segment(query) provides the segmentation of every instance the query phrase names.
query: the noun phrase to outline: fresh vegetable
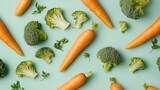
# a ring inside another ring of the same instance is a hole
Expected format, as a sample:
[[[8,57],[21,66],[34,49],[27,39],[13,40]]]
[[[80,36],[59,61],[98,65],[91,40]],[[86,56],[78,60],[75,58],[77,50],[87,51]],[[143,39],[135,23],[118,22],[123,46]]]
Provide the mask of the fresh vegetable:
[[[155,49],[160,49],[160,45],[156,44],[159,42],[157,41],[159,40],[155,39],[151,41],[152,43],[152,47],[151,45],[152,51]]]
[[[71,64],[83,49],[84,49],[90,44],[94,37],[95,33],[94,30],[95,32],[95,30],[98,26],[98,24],[93,22],[92,24],[92,28],[87,30],[86,30],[80,34],[73,45],[64,59],[60,67],[60,70],[58,71],[62,72]]]
[[[148,86],[145,82],[144,85],[145,90],[159,90],[159,89],[153,86]]]
[[[0,78],[2,78],[6,76],[8,72],[8,69],[5,63],[0,59]]]
[[[33,0],[20,0],[20,1],[15,11],[15,16],[21,16],[27,9],[30,5],[32,1]]]
[[[119,52],[115,49],[113,47],[109,46],[109,47],[102,48],[97,54],[97,58],[101,60],[102,63],[104,63],[103,68],[105,72],[109,72],[113,66],[116,67],[120,64],[121,58]]]
[[[53,8],[49,10],[48,11],[45,17],[46,24],[51,28],[53,28],[57,27],[63,30],[67,29],[69,25],[69,24],[65,19],[63,15],[63,12],[61,8]]]
[[[141,70],[144,70],[145,69],[145,65],[142,59],[138,57],[134,57],[131,59],[131,63],[129,65],[129,72],[130,70],[133,74],[135,71]]]
[[[88,17],[86,13],[82,11],[76,11],[72,13],[72,15],[76,21],[74,25],[74,28],[80,29],[82,27],[83,23],[86,23],[84,22],[88,21],[89,18]]]
[[[37,75],[38,75],[34,66],[31,60],[27,60],[29,61],[23,61],[17,66],[16,70],[16,74],[20,77],[26,76],[34,79]]]
[[[42,31],[42,25],[37,21],[30,21],[25,27],[24,34],[24,38],[26,43],[31,46],[36,45],[42,42],[43,41],[47,40],[47,34],[46,33]]]
[[[142,17],[143,15],[144,17],[144,12],[143,8],[148,5],[149,5],[150,1],[151,0],[120,0],[120,6],[123,13],[125,15],[129,18],[134,19],[138,19]]]
[[[11,86],[11,90],[24,90],[23,86],[22,88],[19,81],[17,81],[17,82],[12,84]]]
[[[158,35],[159,33],[160,35],[160,17],[158,17],[158,19],[147,29],[135,39],[129,43],[126,47],[126,49],[130,49],[138,46],[144,43],[154,37]]]
[[[23,56],[23,53],[16,42],[13,38],[9,33],[6,27],[0,19],[0,40],[1,40],[11,48],[15,51],[17,52],[15,53],[17,53],[21,56]]]
[[[98,0],[80,0],[95,14],[106,26],[110,27],[108,28],[113,28],[113,26],[107,14],[99,4],[97,1]]]
[[[110,78],[111,85],[110,86],[110,90],[123,90],[122,86],[115,81],[117,80],[113,77]]]
[[[60,50],[64,51],[62,49],[63,45],[69,42],[70,41],[66,38],[64,38],[60,40],[56,40],[56,43],[54,45],[55,48],[59,50]]]
[[[42,71],[42,77],[43,77],[41,81],[42,81],[50,75],[50,74],[44,71]]]
[[[38,49],[36,53],[35,52],[35,57],[38,58],[39,58],[43,60],[48,64],[51,63],[53,57],[55,57],[55,55],[53,51],[48,47],[43,47],[39,49]]]
[[[88,53],[84,53],[84,57],[89,59],[90,62],[90,54]]]
[[[56,90],[74,90],[80,87],[81,86],[86,82],[88,77],[92,76],[92,72],[88,72],[87,74],[82,73],[78,74],[70,79],[70,80],[65,83]]]
[[[125,33],[125,32],[128,28],[127,22],[125,21],[119,21],[120,28],[119,31],[123,33]]]
[[[36,1],[36,6],[35,4],[36,10],[32,12],[34,13],[31,14],[40,14],[46,7],[47,6],[39,5]]]
[[[160,56],[157,60],[157,63],[159,71],[160,71]]]

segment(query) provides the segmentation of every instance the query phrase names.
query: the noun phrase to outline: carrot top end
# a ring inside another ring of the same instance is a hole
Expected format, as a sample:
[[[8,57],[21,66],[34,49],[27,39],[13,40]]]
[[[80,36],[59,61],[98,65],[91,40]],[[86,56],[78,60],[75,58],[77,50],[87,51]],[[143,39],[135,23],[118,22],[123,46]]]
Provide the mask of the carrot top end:
[[[93,75],[94,74],[90,71],[84,75],[87,77],[89,77]]]
[[[147,88],[148,87],[146,83],[145,82],[143,86],[146,90]]]
[[[92,25],[91,29],[95,31],[95,29],[99,28],[98,27],[98,23],[97,23],[93,21],[92,20]]]
[[[113,77],[111,77],[109,78],[111,83],[116,83],[116,79]]]

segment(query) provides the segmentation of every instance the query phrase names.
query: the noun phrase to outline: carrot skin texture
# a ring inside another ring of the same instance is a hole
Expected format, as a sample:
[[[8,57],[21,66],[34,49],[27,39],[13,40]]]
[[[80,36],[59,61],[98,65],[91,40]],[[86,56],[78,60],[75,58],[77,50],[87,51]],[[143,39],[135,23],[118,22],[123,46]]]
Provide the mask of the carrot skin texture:
[[[126,46],[126,49],[131,49],[136,47],[146,42],[159,34],[160,34],[160,17],[158,17],[158,19],[149,27],[142,33],[132,41]]]
[[[123,88],[117,83],[113,83],[112,85],[111,83],[110,90],[123,90]]]
[[[152,86],[148,86],[146,90],[158,90],[158,89]]]
[[[82,1],[94,14],[107,26],[111,29],[113,28],[113,26],[107,14],[104,10],[99,4],[97,1],[98,0],[82,0]]]
[[[32,0],[20,0],[20,1],[15,11],[15,16],[21,16],[27,9],[31,3]]]
[[[0,40],[1,40],[5,43],[11,48],[15,51],[21,56],[24,56],[23,53],[16,42],[13,38],[9,33],[6,27],[0,19]]]

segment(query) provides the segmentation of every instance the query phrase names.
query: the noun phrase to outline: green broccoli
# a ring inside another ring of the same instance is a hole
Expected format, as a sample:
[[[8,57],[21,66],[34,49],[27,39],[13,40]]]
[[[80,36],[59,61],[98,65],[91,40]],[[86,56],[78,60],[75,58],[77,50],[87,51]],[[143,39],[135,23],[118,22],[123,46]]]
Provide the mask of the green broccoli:
[[[144,15],[144,10],[142,9],[150,3],[150,0],[120,0],[120,5],[121,9],[124,14],[125,15],[129,18],[136,19],[138,19]]]
[[[35,54],[35,57],[43,59],[47,64],[51,63],[52,59],[55,55],[53,51],[48,47],[43,47],[39,49],[38,50]]]
[[[121,58],[119,52],[112,47],[104,47],[106,48],[102,48],[97,54],[97,58],[101,60],[101,62],[105,63],[104,64],[103,67],[105,71],[105,72],[109,72],[114,65],[115,67],[118,66],[121,60]]]
[[[63,15],[63,12],[61,8],[53,8],[49,10],[48,11],[45,17],[46,24],[51,28],[53,28],[57,27],[63,30],[67,29],[69,25],[69,24],[65,19]]]
[[[119,31],[123,33],[128,29],[127,24],[127,22],[125,21],[119,21],[120,28]]]
[[[17,67],[16,70],[16,74],[20,77],[26,76],[34,79],[37,75],[38,75],[34,66],[33,65],[32,61],[30,60],[26,61],[22,61]]]
[[[160,56],[157,60],[157,63],[159,71],[160,71]]]
[[[82,27],[83,23],[87,21],[89,19],[86,13],[82,11],[76,11],[72,13],[72,15],[76,21],[74,27],[75,28],[81,29],[80,28]]]
[[[131,63],[129,65],[129,71],[131,71],[133,73],[138,70],[144,70],[145,66],[145,65],[141,58],[137,57],[133,57],[131,60]]]
[[[47,40],[47,34],[42,31],[42,27],[40,23],[37,21],[32,21],[28,23],[25,27],[24,34],[24,38],[27,44],[31,46],[36,45],[43,41]]]
[[[6,76],[8,72],[8,69],[5,63],[0,59],[0,78],[2,78]]]

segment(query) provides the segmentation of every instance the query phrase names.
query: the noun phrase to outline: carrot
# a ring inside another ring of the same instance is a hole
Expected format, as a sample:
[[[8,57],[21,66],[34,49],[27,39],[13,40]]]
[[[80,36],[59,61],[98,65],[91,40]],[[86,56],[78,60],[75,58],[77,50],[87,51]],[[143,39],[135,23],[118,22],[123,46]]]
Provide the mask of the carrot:
[[[9,47],[16,51],[20,56],[23,56],[23,54],[21,50],[15,41],[9,33],[6,27],[0,19],[0,40],[1,40],[6,43]]]
[[[26,11],[29,6],[31,2],[31,0],[20,0],[20,1],[15,11],[15,16],[20,16]]]
[[[110,79],[111,85],[110,86],[110,90],[123,90],[122,86],[117,83],[116,82],[116,81],[114,77],[111,77]]]
[[[81,73],[73,77],[68,81],[58,88],[57,90],[74,90],[78,88],[83,85],[86,81],[88,77],[92,76],[92,72],[88,72],[87,74]]]
[[[138,46],[142,44],[151,39],[159,34],[160,34],[160,17],[158,17],[158,19],[149,27],[141,34],[135,39],[129,43],[126,47],[126,49],[130,49]]]
[[[110,28],[113,28],[113,26],[107,14],[104,10],[99,4],[97,1],[98,0],[82,0],[83,3],[96,15],[104,24]]]
[[[147,90],[157,90],[159,89],[153,86],[148,86],[145,82],[144,84],[144,88]]]
[[[98,24],[93,22],[92,25],[92,29],[84,30],[86,31],[82,32],[76,40],[75,42],[66,56],[63,61],[60,67],[59,71],[62,72],[68,67],[79,54],[82,50],[90,44],[93,39],[95,34],[94,30],[98,27]]]

